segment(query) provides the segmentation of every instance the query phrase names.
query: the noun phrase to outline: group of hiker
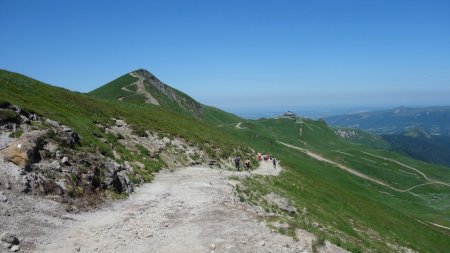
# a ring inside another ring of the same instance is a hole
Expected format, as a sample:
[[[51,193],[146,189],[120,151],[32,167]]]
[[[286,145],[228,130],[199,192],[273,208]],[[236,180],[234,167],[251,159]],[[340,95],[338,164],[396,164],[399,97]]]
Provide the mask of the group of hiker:
[[[264,154],[260,153],[257,153],[257,157],[256,157],[258,161],[262,161],[264,160],[266,162],[272,161],[272,162],[274,169],[276,169],[277,163],[277,162],[276,158],[269,154],[262,155]],[[236,156],[234,159],[235,167],[238,172],[241,168],[241,160],[240,156]],[[245,169],[251,170],[251,161],[248,159],[246,159],[243,163]]]
[[[236,156],[234,159],[235,166],[238,171],[241,169],[241,160],[240,156]],[[251,163],[249,159],[248,159],[243,162],[244,168],[248,169],[249,171],[251,167]]]

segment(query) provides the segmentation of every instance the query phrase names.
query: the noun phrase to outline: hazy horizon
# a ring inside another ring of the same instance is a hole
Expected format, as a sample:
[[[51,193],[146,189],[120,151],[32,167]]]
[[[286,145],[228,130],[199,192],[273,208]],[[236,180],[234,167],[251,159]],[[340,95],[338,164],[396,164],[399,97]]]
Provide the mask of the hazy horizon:
[[[253,2],[169,1],[136,1],[132,3],[79,1],[70,3],[54,1],[27,2],[23,1],[3,1],[0,5],[6,11],[0,18],[5,35],[0,42],[0,68],[21,73],[45,82],[79,92],[90,91],[134,69],[145,68],[169,85],[186,93],[201,102],[233,112],[247,108],[341,108],[450,105],[450,14],[450,1],[381,1],[373,2],[339,1],[304,2],[290,1],[277,2],[263,1]]]

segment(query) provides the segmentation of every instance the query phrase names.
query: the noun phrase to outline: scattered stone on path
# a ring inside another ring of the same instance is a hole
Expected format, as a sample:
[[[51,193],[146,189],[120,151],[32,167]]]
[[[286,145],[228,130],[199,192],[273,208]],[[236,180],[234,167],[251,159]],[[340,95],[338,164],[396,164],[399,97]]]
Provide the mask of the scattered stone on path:
[[[6,197],[2,191],[0,191],[0,202],[7,202],[8,198]]]
[[[10,249],[11,252],[16,252],[20,250],[20,246],[18,245],[13,245]]]
[[[216,246],[215,244],[211,244],[210,247],[211,250],[215,250]]]
[[[5,248],[10,249],[10,251],[15,252],[19,251],[20,249],[19,244],[20,242],[18,238],[13,234],[8,232],[4,232],[1,236],[1,240],[3,243]]]
[[[13,234],[8,232],[4,232],[1,236],[1,241],[4,242],[8,244],[17,245],[20,243],[19,239]]]

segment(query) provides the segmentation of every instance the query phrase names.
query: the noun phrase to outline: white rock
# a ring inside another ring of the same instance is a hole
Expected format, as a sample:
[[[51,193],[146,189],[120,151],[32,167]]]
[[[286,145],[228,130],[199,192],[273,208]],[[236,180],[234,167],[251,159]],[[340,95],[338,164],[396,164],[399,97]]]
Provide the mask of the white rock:
[[[58,128],[60,126],[58,122],[48,119],[47,120],[46,118],[45,123],[53,127]]]
[[[123,127],[125,124],[126,123],[122,120],[116,120],[115,123],[117,127]]]
[[[10,249],[11,252],[16,252],[20,250],[20,246],[18,245],[13,245]]]
[[[61,161],[61,163],[66,165],[70,165],[68,157],[63,157]]]
[[[211,244],[210,247],[211,250],[215,250],[216,246],[215,244]]]

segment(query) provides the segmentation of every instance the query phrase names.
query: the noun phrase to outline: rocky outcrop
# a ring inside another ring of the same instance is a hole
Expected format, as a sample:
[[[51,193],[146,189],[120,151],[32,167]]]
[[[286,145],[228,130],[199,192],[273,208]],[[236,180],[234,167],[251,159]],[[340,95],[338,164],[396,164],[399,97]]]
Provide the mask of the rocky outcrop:
[[[146,131],[137,133],[127,122],[115,118],[109,125],[97,124],[96,135],[104,145],[103,149],[85,151],[80,141],[79,135],[71,128],[51,119],[42,118],[35,114],[25,113],[20,108],[11,105],[0,110],[10,110],[10,115],[20,114],[20,123],[14,123],[10,120],[3,120],[0,126],[0,135],[3,147],[0,147],[0,192],[6,190],[5,194],[0,194],[0,201],[9,201],[7,196],[24,194],[45,196],[59,202],[69,204],[67,210],[85,210],[102,202],[109,191],[121,194],[128,194],[132,193],[136,184],[150,181],[153,177],[153,173],[163,167],[173,168],[192,164],[215,167],[227,167],[229,162],[225,159],[216,158],[212,159],[208,153],[182,138],[170,136],[161,136],[155,132]]]
[[[78,134],[71,128],[63,125],[56,121],[48,119],[41,119],[38,115],[26,113],[19,108],[9,104],[8,107],[0,110],[9,111],[8,115],[17,114],[21,116],[21,123],[15,123],[16,119],[7,121],[5,118],[0,125],[0,134],[3,146],[0,150],[0,190],[4,184],[7,190],[17,193],[50,196],[54,199],[63,202],[78,205],[78,209],[86,205],[85,199],[95,197],[99,199],[91,203],[101,203],[101,195],[96,194],[98,190],[109,190],[130,193],[134,190],[126,173],[132,171],[130,164],[123,166],[115,164],[108,167],[110,159],[99,153],[87,153],[76,148],[80,140]],[[7,201],[6,195],[1,192],[0,201]],[[40,121],[34,125],[33,121]]]
[[[111,188],[115,189],[118,193],[132,193],[133,191],[133,186],[129,179],[129,178],[126,171],[126,167],[130,169],[132,169],[128,166],[122,166],[113,160],[112,159],[108,159],[105,164],[105,167],[107,171],[106,174],[104,181],[105,182],[104,187],[107,188]]]
[[[337,129],[336,131],[335,129],[335,134],[340,137],[344,139],[350,139],[355,138],[362,139],[362,136],[358,134],[358,132],[352,129]]]
[[[105,129],[106,132],[114,134],[114,135],[123,137],[118,142],[129,149],[135,152],[140,152],[136,147],[144,147],[148,152],[148,158],[152,159],[161,158],[166,164],[170,168],[195,164],[198,165],[215,165],[219,167],[226,167],[226,162],[222,161],[215,161],[214,163],[210,163],[211,159],[204,151],[182,139],[177,137],[169,138],[160,136],[156,133],[147,131],[145,136],[138,136],[128,124],[121,120],[115,119],[114,124]]]
[[[52,127],[53,132],[57,134],[62,142],[63,143],[68,146],[72,147],[80,141],[80,139],[77,133],[73,131],[73,129],[68,127],[64,125],[61,125],[57,122],[46,118],[45,122],[48,126]]]
[[[4,159],[10,161],[23,168],[25,168],[31,164],[29,163],[35,163],[40,161],[41,157],[39,153],[39,149],[43,147],[43,137],[46,132],[44,131],[31,131],[25,133],[16,140],[9,145],[9,147],[2,151]]]
[[[133,192],[133,187],[130,181],[128,176],[125,171],[118,171],[120,172],[116,172],[114,176],[113,183],[114,189],[119,193],[128,193],[128,194]]]

